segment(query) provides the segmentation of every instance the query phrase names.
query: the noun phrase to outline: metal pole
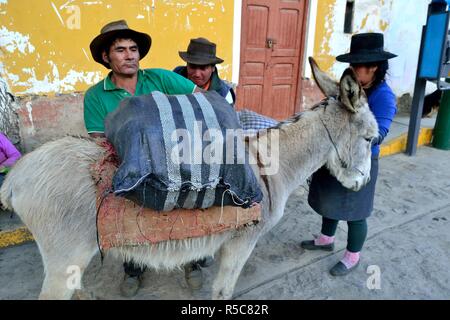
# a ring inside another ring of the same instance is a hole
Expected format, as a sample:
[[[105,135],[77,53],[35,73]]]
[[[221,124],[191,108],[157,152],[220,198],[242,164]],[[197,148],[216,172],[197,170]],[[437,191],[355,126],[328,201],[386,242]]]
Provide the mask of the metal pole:
[[[415,84],[414,93],[411,110],[408,133],[406,152],[409,156],[413,156],[416,154],[418,138],[420,130],[420,125],[423,108],[424,99],[426,84],[426,80],[419,77],[419,71],[422,61],[423,44],[425,33],[426,28],[427,27],[423,26],[422,32],[420,52]]]

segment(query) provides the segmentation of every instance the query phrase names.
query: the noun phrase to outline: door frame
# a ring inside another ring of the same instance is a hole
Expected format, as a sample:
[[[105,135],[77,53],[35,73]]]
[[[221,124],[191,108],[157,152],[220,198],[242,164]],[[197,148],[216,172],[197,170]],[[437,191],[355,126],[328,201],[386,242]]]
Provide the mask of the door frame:
[[[294,110],[296,113],[302,111],[302,106],[301,102],[303,85],[304,75],[307,62],[308,40],[308,24],[310,17],[310,8],[311,0],[305,0],[305,4],[302,22],[302,27],[303,33],[301,36],[301,42],[299,58],[299,72],[298,77],[297,90],[295,102],[295,108]]]
[[[301,101],[304,75],[307,70],[306,61],[307,55],[314,51],[314,40],[315,26],[311,26],[309,23],[315,21],[317,13],[317,1],[315,0],[305,0],[305,5],[302,22],[302,30],[300,50],[299,60],[299,64],[294,112],[298,112],[302,111]],[[239,86],[241,60],[242,36],[243,11],[246,0],[234,0],[233,38],[232,69],[232,82]],[[311,7],[311,2],[316,5],[316,7]],[[312,41],[307,41],[312,39]]]

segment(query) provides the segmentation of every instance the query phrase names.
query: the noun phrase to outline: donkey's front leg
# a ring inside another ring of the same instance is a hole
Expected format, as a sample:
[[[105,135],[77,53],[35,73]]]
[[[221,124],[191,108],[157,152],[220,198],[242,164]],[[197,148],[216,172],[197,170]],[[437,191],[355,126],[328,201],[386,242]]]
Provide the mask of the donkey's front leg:
[[[220,268],[213,285],[212,299],[231,299],[236,283],[242,269],[254,248],[261,233],[259,228],[254,227],[246,230],[230,240],[224,243],[220,252]]]

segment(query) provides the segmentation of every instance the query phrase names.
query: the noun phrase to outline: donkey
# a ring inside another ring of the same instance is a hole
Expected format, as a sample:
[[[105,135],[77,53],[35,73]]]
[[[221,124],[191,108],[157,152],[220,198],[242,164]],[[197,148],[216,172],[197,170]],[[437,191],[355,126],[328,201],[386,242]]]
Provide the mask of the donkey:
[[[268,138],[269,133],[275,130],[279,132],[279,168],[277,174],[263,175],[257,165],[252,166],[263,191],[262,216],[260,223],[240,229],[191,239],[167,241],[152,245],[112,248],[109,252],[122,259],[157,269],[173,269],[195,260],[218,253],[220,257],[220,267],[212,289],[212,299],[230,299],[241,271],[260,237],[278,223],[283,215],[288,196],[313,173],[325,164],[343,185],[357,191],[369,181],[370,172],[371,141],[378,133],[377,123],[368,106],[366,97],[352,70],[346,69],[339,84],[320,70],[314,60],[309,58],[316,82],[327,98],[309,110],[301,113],[251,138],[260,141]],[[103,156],[104,150],[89,138],[66,137],[46,144],[23,157],[9,173],[0,191],[1,201],[8,208],[15,211],[33,234],[43,259],[45,277],[39,299],[70,299],[75,291],[67,285],[67,267],[77,265],[83,273],[93,256],[98,253],[96,234],[96,189],[90,173],[90,165]]]

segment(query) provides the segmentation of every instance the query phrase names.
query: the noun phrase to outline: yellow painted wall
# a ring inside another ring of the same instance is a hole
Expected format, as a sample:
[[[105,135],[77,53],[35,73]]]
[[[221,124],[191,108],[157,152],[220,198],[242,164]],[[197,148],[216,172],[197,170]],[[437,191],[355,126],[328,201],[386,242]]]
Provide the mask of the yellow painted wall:
[[[130,27],[136,30],[149,33],[153,39],[152,48],[148,56],[141,61],[141,68],[161,67],[171,69],[184,62],[178,57],[178,51],[186,49],[190,38],[202,36],[218,44],[218,56],[226,60],[219,68],[222,77],[231,80],[233,21],[233,0],[208,1],[204,0],[93,0],[86,1],[74,0],[3,0],[0,3],[0,74],[8,83],[13,94],[19,95],[36,94],[45,94],[49,95],[79,91],[85,91],[89,86],[103,78],[107,73],[107,69],[93,61],[89,49],[90,42],[99,32],[102,26],[111,21],[122,19],[126,19]]]
[[[317,0],[317,7],[316,28],[315,35],[314,56],[322,69],[327,71],[331,69],[331,68],[335,62],[335,57],[330,54],[329,40],[333,32],[333,24],[330,22],[333,18],[334,10],[334,6],[337,0]]]

